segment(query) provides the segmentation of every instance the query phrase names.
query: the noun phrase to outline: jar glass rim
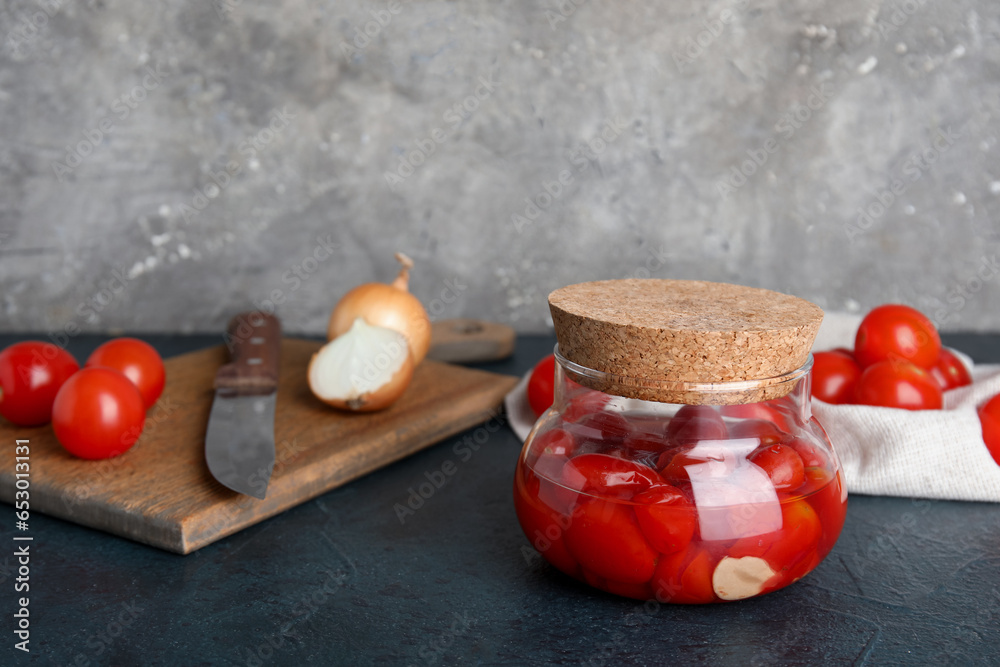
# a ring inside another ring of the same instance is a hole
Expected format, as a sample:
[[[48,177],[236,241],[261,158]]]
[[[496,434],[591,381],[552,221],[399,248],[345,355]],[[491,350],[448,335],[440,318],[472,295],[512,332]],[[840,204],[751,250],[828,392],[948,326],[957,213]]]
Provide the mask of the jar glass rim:
[[[678,380],[667,380],[633,377],[610,373],[587,367],[572,361],[562,355],[557,342],[553,351],[556,360],[563,369],[599,385],[612,386],[640,387],[671,392],[692,392],[728,394],[754,390],[763,387],[773,388],[778,386],[797,382],[808,375],[813,365],[813,356],[811,352],[801,367],[782,375],[756,379],[718,382],[693,382]]]

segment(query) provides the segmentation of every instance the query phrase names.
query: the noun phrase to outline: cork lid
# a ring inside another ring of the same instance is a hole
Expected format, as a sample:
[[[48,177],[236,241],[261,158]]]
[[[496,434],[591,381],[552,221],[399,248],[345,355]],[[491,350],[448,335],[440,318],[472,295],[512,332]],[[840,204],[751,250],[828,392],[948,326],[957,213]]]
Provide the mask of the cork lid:
[[[799,298],[764,289],[701,281],[626,279],[575,284],[553,291],[548,298],[562,357],[596,373],[570,376],[585,386],[621,396],[674,403],[747,403],[783,396],[793,388],[787,377],[806,363],[824,313],[818,306]],[[687,386],[694,383],[745,383],[706,393]]]

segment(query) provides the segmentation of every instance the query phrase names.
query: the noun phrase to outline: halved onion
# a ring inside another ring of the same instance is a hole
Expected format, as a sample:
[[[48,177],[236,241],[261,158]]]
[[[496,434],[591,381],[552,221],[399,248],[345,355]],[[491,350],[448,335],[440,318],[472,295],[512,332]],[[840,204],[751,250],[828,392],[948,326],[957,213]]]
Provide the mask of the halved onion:
[[[431,327],[428,315],[420,301],[408,291],[409,270],[413,265],[412,260],[402,253],[397,253],[396,258],[402,266],[398,275],[391,284],[379,283],[368,283],[355,287],[345,294],[334,308],[328,324],[327,340],[332,340],[349,330],[358,317],[362,317],[368,324],[389,328],[403,333],[407,339],[414,364],[419,364],[427,354],[431,340]]]
[[[412,379],[414,364],[405,335],[392,329],[368,324],[362,317],[357,317],[347,332],[329,342],[313,355],[308,371],[309,386],[317,398],[334,407],[352,411],[375,411],[389,406],[400,397]]]

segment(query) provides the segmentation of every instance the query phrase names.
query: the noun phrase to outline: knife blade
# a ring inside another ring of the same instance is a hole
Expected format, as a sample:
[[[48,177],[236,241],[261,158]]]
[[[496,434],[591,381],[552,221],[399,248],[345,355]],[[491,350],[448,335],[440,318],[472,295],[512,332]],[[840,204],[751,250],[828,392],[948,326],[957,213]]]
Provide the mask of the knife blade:
[[[236,314],[230,322],[225,337],[231,360],[217,371],[214,386],[216,391],[206,433],[205,456],[210,471],[216,480],[232,490],[261,499],[265,497],[267,488],[275,462],[274,419],[279,372],[281,334],[280,323],[276,317],[258,312]]]

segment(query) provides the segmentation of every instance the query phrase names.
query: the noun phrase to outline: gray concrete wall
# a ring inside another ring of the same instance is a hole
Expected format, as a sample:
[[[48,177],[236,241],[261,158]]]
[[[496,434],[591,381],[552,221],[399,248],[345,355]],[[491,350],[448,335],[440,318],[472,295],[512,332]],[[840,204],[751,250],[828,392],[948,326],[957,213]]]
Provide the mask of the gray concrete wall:
[[[830,309],[861,309],[896,300],[922,307],[946,329],[1000,329],[1000,157],[1000,5],[993,0],[696,0],[692,2],[334,2],[330,0],[177,0],[172,2],[4,0],[0,22],[0,330],[216,330],[238,308],[275,301],[289,331],[321,333],[336,297],[358,282],[392,278],[396,249],[414,256],[413,288],[438,317],[473,316],[510,322],[524,332],[549,325],[545,296],[551,289],[583,280],[644,275],[739,282],[794,293]]]

